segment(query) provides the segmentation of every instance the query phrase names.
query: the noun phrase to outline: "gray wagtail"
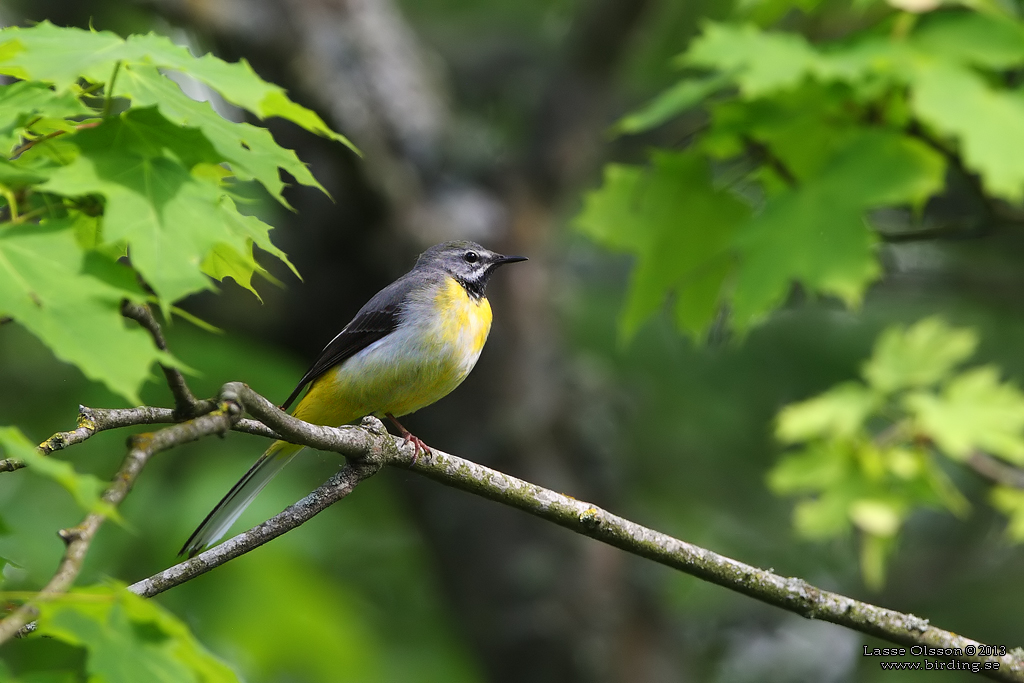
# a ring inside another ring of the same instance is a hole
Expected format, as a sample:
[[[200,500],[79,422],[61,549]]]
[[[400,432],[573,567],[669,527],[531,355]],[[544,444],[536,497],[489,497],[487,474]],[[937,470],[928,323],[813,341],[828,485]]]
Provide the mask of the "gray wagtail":
[[[489,333],[493,315],[484,290],[491,275],[500,265],[527,260],[520,256],[502,256],[469,241],[453,241],[435,245],[421,254],[412,270],[376,294],[322,351],[282,406],[285,411],[308,385],[308,390],[292,412],[295,417],[314,424],[340,426],[369,415],[388,418],[407,442],[413,442],[417,453],[428,448],[395,419],[432,404],[450,393],[465,379],[476,364]],[[180,550],[192,557],[221,538],[270,480],[304,447],[276,440],[215,507]]]

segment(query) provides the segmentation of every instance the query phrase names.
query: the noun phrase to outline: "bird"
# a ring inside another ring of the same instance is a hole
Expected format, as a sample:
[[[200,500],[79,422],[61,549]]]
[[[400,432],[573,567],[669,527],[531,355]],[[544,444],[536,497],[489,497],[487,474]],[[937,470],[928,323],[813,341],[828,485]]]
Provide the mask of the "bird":
[[[318,425],[341,426],[371,415],[390,420],[406,443],[414,444],[414,457],[430,448],[397,420],[447,396],[470,374],[480,356],[491,327],[492,312],[484,291],[491,276],[502,265],[529,260],[522,256],[507,256],[493,252],[472,241],[447,241],[428,248],[419,257],[411,270],[374,295],[324,348],[281,407],[284,411],[306,390],[291,414],[296,418]],[[179,554],[193,557],[218,541],[275,475],[302,450],[303,446],[276,440],[228,492],[184,544]]]

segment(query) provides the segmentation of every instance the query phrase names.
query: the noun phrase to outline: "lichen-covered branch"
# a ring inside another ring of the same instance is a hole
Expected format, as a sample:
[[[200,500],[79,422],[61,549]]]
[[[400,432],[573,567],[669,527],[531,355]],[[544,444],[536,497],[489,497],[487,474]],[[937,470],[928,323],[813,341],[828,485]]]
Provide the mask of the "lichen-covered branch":
[[[126,409],[95,409],[80,405],[76,428],[68,431],[58,432],[39,445],[39,451],[46,455],[84,441],[95,434],[106,430],[139,425],[176,422],[173,410],[148,406]],[[22,461],[15,459],[0,460],[0,472],[14,471],[25,466]]]
[[[438,481],[517,508],[587,536],[811,619],[823,620],[903,645],[954,649],[965,653],[951,658],[967,662],[999,662],[999,669],[981,671],[987,677],[1004,681],[1024,681],[1024,650],[1018,648],[1000,657],[968,656],[966,652],[978,652],[982,643],[930,625],[928,620],[858,601],[839,594],[819,589],[799,578],[787,578],[740,562],[647,528],[584,502],[554,492],[471,462],[436,451],[407,465],[413,470]]]
[[[227,383],[221,391],[217,411],[131,440],[131,450],[104,499],[115,505],[122,501],[146,461],[156,453],[185,442],[234,428],[341,454],[350,462],[317,490],[277,516],[185,562],[133,585],[131,590],[148,597],[185,582],[255,548],[300,525],[349,493],[357,484],[386,465],[406,468],[439,482],[518,509],[626,551],[812,619],[827,621],[902,645],[949,649],[962,662],[997,663],[1000,668],[981,670],[982,675],[1001,681],[1024,681],[1024,650],[1017,648],[999,657],[971,654],[985,651],[982,643],[931,625],[926,619],[876,606],[814,587],[802,579],[785,577],[748,565],[631,522],[598,507],[438,450],[416,456],[413,447],[387,433],[379,421],[368,417],[363,426],[334,428],[308,424],[287,414],[242,383]],[[81,525],[61,532],[68,548],[58,570],[42,594],[67,591],[77,574],[89,545],[104,517],[91,513]],[[53,441],[53,450],[85,439],[101,425],[107,428],[174,418],[166,409],[140,408],[129,411],[102,411],[81,409],[95,424],[85,424]],[[0,643],[14,635],[34,617],[34,610],[27,604],[0,622]],[[240,419],[243,410],[258,418],[259,422]]]
[[[153,455],[177,445],[195,440],[211,434],[221,434],[229,430],[241,415],[238,404],[225,402],[206,415],[150,433],[138,434],[131,437],[129,451],[122,464],[103,496],[103,500],[113,506],[119,505],[130,491],[143,468]],[[67,591],[71,586],[81,569],[90,545],[106,516],[99,513],[90,513],[79,525],[59,531],[60,536],[66,544],[65,552],[54,575],[38,594],[40,599]],[[0,621],[0,643],[5,642],[19,633],[37,614],[37,610],[31,602],[18,608]],[[81,441],[88,437],[89,426],[81,427],[81,417],[79,430],[66,433]],[[153,415],[136,409],[137,424],[142,424]],[[63,441],[61,447],[67,446]]]
[[[129,590],[144,597],[151,597],[192,579],[260,546],[302,524],[348,495],[358,483],[377,472],[383,464],[379,461],[367,460],[351,460],[322,485],[307,496],[272,518],[188,560],[130,586]],[[377,421],[380,430],[384,431],[383,425]]]
[[[95,434],[103,431],[131,426],[180,422],[176,411],[167,408],[144,406],[125,409],[99,409],[80,406],[76,429],[56,433],[39,445],[40,452],[47,455],[84,441]],[[277,439],[278,435],[264,424],[256,421],[242,418],[232,426],[232,430]],[[15,471],[25,466],[22,461],[11,458],[0,460],[0,472]],[[211,405],[216,405],[211,401],[203,401]]]
[[[414,458],[414,449],[379,429],[331,428],[308,424],[291,417],[245,385],[236,383],[225,385],[220,399],[237,402],[286,440],[345,455],[367,469],[355,471],[352,463],[310,496],[269,521],[190,560],[135,584],[131,589],[143,595],[153,595],[188,580],[250,550],[312,517],[329,504],[325,500],[342,498],[356,484],[383,464],[407,468],[444,484],[505,504],[611,545],[808,618],[827,621],[902,645],[949,649],[962,653],[951,657],[964,662],[998,663],[999,668],[980,672],[997,681],[1024,681],[1024,651],[1019,648],[998,657],[967,654],[984,651],[979,642],[930,625],[928,620],[865,603],[812,586],[802,579],[785,577],[737,561],[642,526],[597,507],[438,450]]]

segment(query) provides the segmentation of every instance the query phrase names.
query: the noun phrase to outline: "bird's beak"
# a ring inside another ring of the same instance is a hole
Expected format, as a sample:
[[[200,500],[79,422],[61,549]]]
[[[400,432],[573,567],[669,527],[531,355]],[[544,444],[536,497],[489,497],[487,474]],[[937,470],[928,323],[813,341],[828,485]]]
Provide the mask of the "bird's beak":
[[[493,263],[495,266],[500,265],[511,263],[519,262],[528,260],[528,258],[523,256],[498,256],[494,259]]]

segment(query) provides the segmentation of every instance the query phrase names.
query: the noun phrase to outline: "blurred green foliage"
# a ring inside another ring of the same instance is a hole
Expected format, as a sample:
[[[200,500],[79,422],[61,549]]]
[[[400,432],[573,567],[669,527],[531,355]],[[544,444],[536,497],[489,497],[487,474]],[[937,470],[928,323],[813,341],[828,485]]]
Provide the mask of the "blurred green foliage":
[[[198,639],[248,681],[299,680],[320,682],[382,680],[479,681],[476,666],[460,640],[440,599],[427,549],[404,515],[388,479],[382,475],[298,531],[152,601],[177,613]],[[130,583],[175,563],[175,550],[221,495],[248,467],[262,440],[233,433],[225,439],[192,444],[151,462],[120,510],[128,526],[104,525],[91,549],[78,584],[96,584],[113,575]],[[69,366],[53,366],[44,347],[26,332],[7,327],[0,343],[0,384],[4,385],[2,413],[18,422],[35,442],[43,439],[54,426],[73,420],[78,402],[108,406],[118,399],[98,385],[88,383]],[[0,555],[16,563],[2,574],[4,594],[21,596],[49,579],[64,549],[54,530],[78,524],[83,513],[68,494],[53,495],[54,484],[45,478],[12,476],[0,489],[0,509],[8,526],[0,538]],[[246,377],[254,388],[270,396],[285,396],[302,370],[300,362],[237,337],[215,336],[177,324],[168,330],[169,342],[185,362],[203,372],[191,384],[200,395],[213,394],[227,377]],[[75,643],[34,636],[5,645],[0,655],[18,683],[50,671],[55,680],[82,681],[96,647],[106,647],[105,641]],[[272,516],[329,477],[338,464],[333,457],[302,458],[246,512],[239,524],[250,526]],[[124,434],[102,433],[66,452],[83,473],[108,480],[124,455]],[[166,389],[152,383],[142,391],[148,404],[167,404]],[[44,398],[57,385],[60,399],[50,404]],[[128,620],[154,622],[156,616]]]
[[[944,189],[948,167],[960,165],[976,175],[988,202],[1018,202],[1024,195],[1020,94],[1006,72],[1024,65],[1024,23],[990,6],[984,12],[958,9],[928,14],[892,13],[841,38],[815,45],[798,33],[763,30],[754,24],[710,23],[674,62],[688,74],[645,107],[619,120],[616,131],[636,134],[663,124],[700,105],[708,112],[683,152],[653,151],[647,166],[608,165],[602,187],[589,194],[575,222],[579,230],[602,246],[635,255],[628,296],[619,321],[620,338],[627,340],[670,298],[677,328],[702,339],[721,326],[723,313],[732,327],[744,333],[789,299],[795,282],[807,293],[831,295],[856,308],[882,271],[878,258],[880,208],[908,207],[903,233],[918,229],[926,202]],[[768,480],[775,493],[805,495],[794,511],[795,529],[807,538],[828,539],[858,529],[861,535],[861,567],[866,584],[877,589],[883,584],[885,564],[904,520],[918,506],[937,506],[963,516],[969,506],[932,451],[961,462],[980,451],[1020,465],[1024,454],[1024,396],[993,367],[953,372],[978,344],[971,330],[953,330],[930,318],[905,331],[895,327],[884,333],[863,372],[865,383],[845,382],[815,399],[790,406],[780,412],[777,435],[784,444],[805,444],[774,467]],[[992,502],[1011,517],[1011,537],[1020,540],[1020,496],[1002,485],[993,491]]]
[[[1024,452],[1024,394],[1012,384],[1000,380],[995,367],[959,368],[974,352],[978,339],[969,329],[952,329],[937,318],[927,318],[908,328],[891,327],[882,334],[862,372],[863,382],[845,382],[814,398],[787,406],[779,415],[776,435],[783,443],[801,446],[786,455],[769,474],[769,484],[776,493],[807,496],[794,509],[794,525],[807,538],[823,539],[844,535],[854,526],[861,534],[861,564],[866,583],[878,589],[884,580],[884,562],[904,521],[919,506],[944,508],[962,517],[970,505],[948,476],[936,455],[962,462],[978,453],[992,454],[1020,466]],[[994,495],[1013,516],[1011,532],[1021,525],[1011,499],[999,488]]]
[[[566,320],[571,363],[588,390],[576,407],[580,421],[601,437],[622,501],[615,507],[633,519],[762,566],[852,595],[864,594],[853,544],[842,535],[792,538],[790,500],[770,495],[764,475],[790,469],[791,481],[808,476],[798,506],[838,490],[833,516],[804,514],[811,527],[856,529],[872,543],[861,549],[863,579],[888,569],[883,592],[868,598],[990,642],[1021,643],[1022,554],[1004,544],[1005,519],[977,501],[988,500],[1008,518],[1011,536],[1024,534],[1024,493],[990,486],[956,464],[989,415],[956,411],[953,421],[941,412],[979,395],[1010,419],[996,421],[1003,437],[992,444],[1015,460],[1017,390],[999,378],[1023,376],[1024,313],[1019,304],[1024,249],[1011,231],[996,231],[989,241],[886,245],[878,236],[887,215],[874,208],[910,205],[900,232],[926,225],[921,202],[941,190],[956,157],[975,170],[989,197],[1017,198],[1020,188],[1015,67],[1021,65],[1018,23],[956,7],[919,18],[874,4],[861,14],[838,2],[659,2],[623,60],[621,90],[653,104],[621,119],[614,147],[634,163],[608,167],[605,187],[588,198],[581,223],[590,236],[634,261],[573,242],[558,305]],[[473,681],[483,679],[443,599],[434,562],[388,479],[379,477],[308,525],[158,599],[247,681]],[[664,610],[692,680],[924,680],[851,662],[839,676],[824,676],[842,652],[859,648],[857,636],[847,633],[795,657],[790,641],[771,641],[777,663],[754,647],[758,634],[795,633],[775,611],[685,576],[640,563],[634,568]],[[131,582],[171,565],[175,548],[262,448],[257,438],[232,434],[162,455],[150,465],[121,510],[128,526],[105,525],[92,548],[80,584],[101,584],[109,575]],[[16,324],[0,333],[0,415],[35,442],[70,427],[77,405],[116,405],[123,400],[70,368]],[[406,2],[406,10],[437,51],[452,61],[501,40],[542,60],[552,59],[579,3]],[[42,476],[2,475],[0,561],[6,591],[36,590],[50,576],[62,550],[54,530],[78,523],[82,512],[73,498]],[[245,145],[272,144],[260,129],[222,120],[157,78],[154,64],[135,62],[114,81],[114,93],[138,107],[160,107],[137,127],[146,135],[173,125],[195,126],[238,177],[278,178],[269,146],[247,155]],[[267,396],[285,396],[303,369],[302,362],[237,335],[206,336],[176,323],[168,333],[178,361],[202,373],[191,381],[198,395],[211,395],[226,379],[242,379]],[[142,297],[134,282],[82,260],[96,248],[96,206],[86,200],[70,229],[4,232],[18,253],[54,255],[36,270],[60,273],[89,305],[101,300],[107,312],[125,294]],[[484,132],[478,157],[521,144],[525,114],[534,104],[529,71],[508,79],[483,78],[458,113]],[[94,655],[86,646],[39,636],[5,645],[0,680],[84,681]],[[71,88],[3,87],[39,117],[29,135],[46,135],[96,115],[106,104]],[[239,524],[259,523],[324,480],[337,464],[328,456],[303,458],[266,491]],[[74,459],[76,471],[107,480],[123,455],[123,434],[102,434],[60,457]],[[771,424],[782,409],[805,451],[818,448],[822,466],[803,471],[790,453],[778,464]],[[145,647],[166,646],[176,627],[153,613],[127,619],[143,626],[114,632]],[[744,335],[741,344],[697,345],[676,330],[717,338],[724,303]],[[958,327],[934,323],[919,347],[898,323],[940,312]],[[27,165],[0,164],[0,184],[35,188],[41,177]],[[120,4],[95,16],[150,29],[150,16]],[[902,447],[875,447],[889,425],[904,422],[924,443],[900,433]],[[665,68],[668,58],[703,24],[701,37],[679,62],[682,80]],[[221,251],[200,264],[214,278],[238,266]],[[124,368],[148,367],[159,357],[113,350]],[[0,105],[0,134],[31,122]],[[853,313],[828,299],[804,301],[801,291],[863,302]],[[150,404],[168,404],[159,384],[142,385],[139,398]],[[190,181],[225,184],[208,165],[195,166]],[[154,161],[149,149],[129,149],[143,164],[178,162],[173,152]],[[958,369],[973,354],[1006,372]],[[975,504],[974,515],[959,519],[944,512]],[[661,146],[640,166],[639,144]],[[138,387],[145,373],[136,372],[116,385]],[[657,316],[667,300],[674,326]],[[929,671],[928,681],[963,680]],[[15,240],[53,239],[41,247]]]
[[[44,456],[30,440],[16,427],[0,427],[0,451],[9,459],[23,463],[32,472],[54,481],[66,489],[83,510],[107,516],[117,521],[122,521],[116,509],[100,497],[107,485],[94,475],[77,473],[71,463]]]
[[[196,682],[231,683],[239,680],[229,667],[210,655],[179,620],[155,603],[136,596],[125,590],[123,585],[110,584],[76,590],[40,603],[39,635],[88,649],[86,668],[90,679],[107,681],[111,683],[134,683],[141,681],[176,683]]]
[[[894,206],[921,207],[944,187],[946,167],[957,153],[992,196],[1014,201],[1024,197],[1024,167],[1018,145],[1024,145],[1019,94],[998,75],[1024,63],[1024,25],[1009,17],[961,10],[922,16],[897,15],[833,42],[814,46],[799,34],[763,30],[752,24],[709,23],[676,62],[679,67],[708,73],[688,75],[645,108],[621,120],[618,130],[634,133],[659,125],[699,104],[706,104],[708,123],[694,133],[689,153],[704,163],[703,177],[678,178],[677,171],[655,156],[647,169],[610,166],[603,187],[590,195],[576,222],[580,230],[602,244],[640,257],[621,325],[627,336],[672,293],[679,327],[700,336],[709,330],[719,309],[727,307],[732,326],[745,331],[784,302],[794,281],[811,292],[833,295],[854,306],[881,272],[876,257],[878,237],[869,211]],[[693,193],[732,193],[750,207],[743,221],[726,201],[691,210]],[[678,187],[676,196],[652,205],[650,187]],[[655,254],[663,265],[649,265]]]
[[[113,33],[57,27],[45,21],[30,28],[7,28],[0,31],[0,72],[23,80],[0,87],[4,110],[0,130],[5,159],[0,167],[0,195],[5,216],[0,226],[0,316],[10,316],[39,336],[61,359],[76,364],[89,377],[103,382],[133,403],[155,360],[174,365],[174,358],[158,350],[143,331],[126,327],[118,311],[121,300],[145,301],[148,296],[134,279],[137,273],[167,316],[176,300],[212,287],[210,278],[231,278],[252,291],[251,278],[266,271],[253,258],[254,245],[287,263],[287,258],[269,239],[270,227],[255,217],[238,213],[232,183],[254,180],[283,205],[281,170],[287,171],[298,183],[323,189],[293,152],[277,145],[267,130],[223,119],[209,104],[188,98],[160,69],[189,76],[259,118],[282,117],[318,134],[349,144],[345,138],[330,130],[317,114],[289,100],[282,89],[260,79],[246,62],[228,63],[210,55],[197,58],[165,37],[151,34],[123,39]],[[117,261],[131,249],[131,267]]]

